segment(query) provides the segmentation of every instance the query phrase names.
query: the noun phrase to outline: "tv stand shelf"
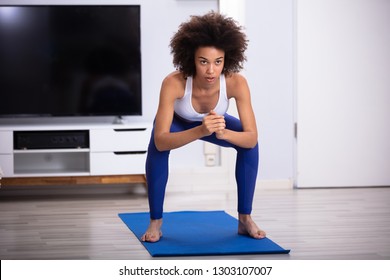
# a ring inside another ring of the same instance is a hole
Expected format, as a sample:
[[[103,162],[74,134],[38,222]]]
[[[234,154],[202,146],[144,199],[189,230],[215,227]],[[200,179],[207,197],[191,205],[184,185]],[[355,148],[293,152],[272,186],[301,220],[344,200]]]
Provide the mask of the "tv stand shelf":
[[[91,124],[63,125],[59,124],[53,125],[26,125],[0,126],[0,167],[3,173],[2,185],[6,186],[25,185],[92,184],[137,183],[146,183],[144,171],[147,147],[152,126],[148,123],[129,123],[127,124]],[[71,133],[77,133],[82,131],[85,135],[85,140],[82,147],[76,147],[81,140],[73,140]],[[17,139],[17,135],[27,135],[27,138]],[[72,141],[78,142],[72,148]],[[22,145],[17,141],[22,141]],[[33,135],[31,139],[29,135]]]
[[[2,178],[1,185],[6,186],[34,186],[41,185],[39,186],[52,185],[77,185],[100,184],[110,184],[141,183],[146,186],[146,179],[144,174],[133,174],[131,175],[117,175],[95,176],[77,176],[55,177],[29,177],[7,178]]]

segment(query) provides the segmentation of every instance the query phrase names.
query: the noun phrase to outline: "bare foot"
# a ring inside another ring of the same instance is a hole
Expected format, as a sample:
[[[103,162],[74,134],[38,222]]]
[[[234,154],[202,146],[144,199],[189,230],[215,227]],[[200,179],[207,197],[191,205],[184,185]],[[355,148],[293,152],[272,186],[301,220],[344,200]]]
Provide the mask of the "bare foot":
[[[148,242],[155,242],[159,241],[162,236],[161,228],[162,224],[162,219],[159,219],[155,220],[151,219],[150,222],[149,226],[145,233],[141,238],[141,241]]]
[[[252,219],[250,215],[244,214],[239,214],[238,234],[243,235],[248,235],[256,239],[261,239],[266,237],[266,233],[258,227]]]

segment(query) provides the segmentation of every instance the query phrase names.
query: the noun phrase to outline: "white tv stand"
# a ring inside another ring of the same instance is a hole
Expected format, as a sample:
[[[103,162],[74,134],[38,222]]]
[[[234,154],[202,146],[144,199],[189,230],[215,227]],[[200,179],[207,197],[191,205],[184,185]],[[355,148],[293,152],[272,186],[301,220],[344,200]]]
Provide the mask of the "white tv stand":
[[[152,125],[144,122],[116,124],[60,124],[30,125],[0,125],[0,166],[3,172],[1,182],[2,186],[23,185],[95,184],[116,183],[145,183],[145,165],[147,146],[149,141]],[[15,147],[14,135],[18,132],[38,132],[42,131],[86,131],[89,136],[89,146],[81,148],[47,148],[21,149]]]

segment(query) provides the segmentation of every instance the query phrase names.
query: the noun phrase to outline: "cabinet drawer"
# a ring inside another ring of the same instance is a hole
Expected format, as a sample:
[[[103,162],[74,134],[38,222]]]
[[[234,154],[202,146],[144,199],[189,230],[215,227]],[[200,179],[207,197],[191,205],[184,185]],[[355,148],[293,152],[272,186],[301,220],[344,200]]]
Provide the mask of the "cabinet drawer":
[[[145,169],[146,153],[139,153],[134,154],[130,153],[123,153],[105,152],[103,153],[91,153],[90,158],[90,165],[91,175],[108,175],[131,174],[145,174]]]
[[[13,151],[13,132],[11,131],[0,131],[0,155],[1,153],[6,154],[11,154]]]
[[[150,128],[146,128],[134,129],[110,129],[90,130],[90,148],[92,152],[119,151],[146,151],[147,147],[150,137]]]
[[[0,174],[0,177],[11,177],[15,174],[13,174],[13,170],[14,164],[13,155],[11,154],[8,155],[0,154],[0,167],[2,171],[2,174]]]

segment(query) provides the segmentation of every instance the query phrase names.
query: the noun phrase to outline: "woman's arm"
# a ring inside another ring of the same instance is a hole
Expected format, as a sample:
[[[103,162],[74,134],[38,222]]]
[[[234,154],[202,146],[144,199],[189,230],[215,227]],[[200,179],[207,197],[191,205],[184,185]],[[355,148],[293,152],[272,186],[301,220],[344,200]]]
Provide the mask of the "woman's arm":
[[[165,78],[162,84],[159,103],[155,121],[154,134],[155,145],[159,151],[170,150],[178,148],[198,139],[211,134],[226,127],[222,116],[209,115],[204,118],[202,125],[180,132],[170,132],[170,128],[173,120],[174,112],[174,103],[176,99],[181,98],[184,92],[184,88],[181,74],[176,73]]]
[[[227,79],[227,89],[229,98],[235,98],[240,120],[242,124],[243,128],[243,132],[237,132],[232,130],[226,129],[221,130],[216,133],[217,138],[225,140],[235,145],[245,148],[252,148],[256,145],[258,140],[258,136],[255,116],[253,110],[251,102],[250,91],[247,82],[245,78],[239,74],[234,74]]]

